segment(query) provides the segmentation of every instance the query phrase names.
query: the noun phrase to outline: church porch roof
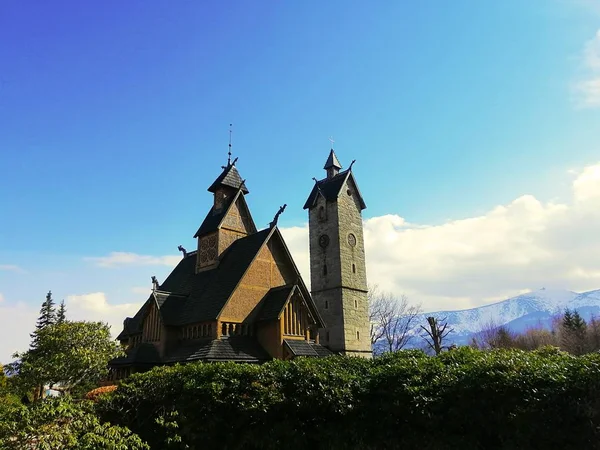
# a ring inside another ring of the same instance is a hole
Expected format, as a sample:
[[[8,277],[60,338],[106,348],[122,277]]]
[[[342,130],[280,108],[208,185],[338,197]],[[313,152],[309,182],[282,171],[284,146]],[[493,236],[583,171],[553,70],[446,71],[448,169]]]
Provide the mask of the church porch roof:
[[[304,340],[298,340],[284,339],[285,346],[287,346],[294,356],[322,357],[326,357],[334,354],[327,348],[313,342],[308,341]]]

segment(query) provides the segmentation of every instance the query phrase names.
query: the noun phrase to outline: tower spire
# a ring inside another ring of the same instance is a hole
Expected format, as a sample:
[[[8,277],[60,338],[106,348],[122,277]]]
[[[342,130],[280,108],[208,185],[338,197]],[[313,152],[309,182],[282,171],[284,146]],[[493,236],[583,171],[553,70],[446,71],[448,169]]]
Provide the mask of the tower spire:
[[[341,164],[337,158],[333,149],[333,141],[332,143],[332,147],[326,162],[324,168],[327,172],[327,178],[332,178],[338,174],[340,169],[342,168]]]
[[[232,125],[230,122],[229,127],[229,136],[228,155],[228,166],[231,165],[231,161],[232,151],[231,153],[232,147]]]

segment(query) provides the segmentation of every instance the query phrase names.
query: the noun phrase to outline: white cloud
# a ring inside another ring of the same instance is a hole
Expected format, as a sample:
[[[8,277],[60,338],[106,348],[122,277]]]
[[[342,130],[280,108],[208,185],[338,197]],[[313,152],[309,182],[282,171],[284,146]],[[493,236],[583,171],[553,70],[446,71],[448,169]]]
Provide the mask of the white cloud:
[[[523,195],[507,205],[496,206],[483,216],[455,220],[439,225],[422,225],[409,223],[399,215],[389,215],[367,219],[364,224],[368,279],[370,283],[398,294],[404,293],[427,310],[468,308],[510,297],[531,289],[546,287],[564,288],[581,291],[600,288],[600,240],[597,235],[600,228],[600,164],[587,167],[579,172],[572,185],[572,201],[564,204],[541,202],[532,195]],[[308,253],[307,248],[308,228],[306,227],[283,230],[287,242],[304,277],[308,282]]]
[[[151,292],[151,288],[148,286],[144,287],[135,287],[131,288],[131,292],[135,294],[144,295],[149,295]]]
[[[594,37],[585,44],[583,54],[583,64],[587,74],[585,79],[577,83],[575,88],[578,98],[579,107],[600,107],[600,28]]]
[[[0,307],[0,330],[2,330],[2,339],[0,339],[0,364],[12,361],[12,354],[18,351],[25,351],[29,347],[30,341],[29,331],[32,331],[37,319],[38,311],[25,303],[20,302],[12,304],[3,301]]]
[[[133,316],[141,307],[141,303],[112,304],[108,302],[106,295],[102,292],[98,292],[80,295],[68,295],[65,301],[67,309],[67,318],[70,320],[100,321],[108,323],[111,327],[111,331],[114,338],[120,333],[124,319],[129,316]]]
[[[8,264],[0,264],[0,271],[9,271],[17,273],[25,273],[25,270],[20,267],[16,265]]]
[[[99,267],[103,267],[108,268],[112,267],[133,266],[138,266],[161,265],[174,267],[181,259],[180,255],[151,256],[149,255],[139,255],[134,253],[124,252],[111,252],[108,256],[100,257],[86,257],[85,260],[95,263]]]

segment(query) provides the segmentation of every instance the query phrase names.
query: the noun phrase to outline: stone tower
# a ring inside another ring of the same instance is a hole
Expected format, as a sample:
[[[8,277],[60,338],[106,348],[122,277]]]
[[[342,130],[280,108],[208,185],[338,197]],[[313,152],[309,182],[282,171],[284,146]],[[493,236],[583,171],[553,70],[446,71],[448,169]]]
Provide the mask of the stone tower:
[[[368,308],[367,285],[363,230],[361,211],[366,208],[352,172],[352,163],[348,169],[344,171],[332,148],[325,165],[326,177],[319,181],[315,180],[315,184],[304,206],[309,212],[309,230],[311,285],[311,294],[327,327],[319,330],[320,343],[333,351],[352,356],[372,357]]]

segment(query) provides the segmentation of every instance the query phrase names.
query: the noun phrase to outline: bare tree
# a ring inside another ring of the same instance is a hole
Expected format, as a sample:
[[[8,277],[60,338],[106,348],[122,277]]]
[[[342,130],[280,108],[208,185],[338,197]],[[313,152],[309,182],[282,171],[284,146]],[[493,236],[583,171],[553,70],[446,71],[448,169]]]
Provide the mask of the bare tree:
[[[427,327],[421,325],[421,328],[426,332],[422,337],[431,349],[438,355],[442,352],[443,349],[448,347],[443,345],[445,339],[449,333],[453,332],[453,328],[449,328],[445,318],[439,320],[431,316],[427,318]]]
[[[516,335],[508,329],[508,327],[504,325],[498,325],[492,318],[485,323],[483,325],[481,329],[473,339],[477,347],[482,349],[507,348],[511,348],[515,347]]]
[[[588,350],[592,352],[600,350],[600,320],[593,315],[588,322],[587,333],[587,342]]]
[[[369,311],[371,327],[371,343],[373,345],[383,339],[386,345],[386,350],[392,352],[400,350],[407,345],[411,338],[413,329],[417,318],[421,311],[420,306],[411,304],[406,296],[396,297],[390,293],[381,293],[376,286],[369,290]]]

